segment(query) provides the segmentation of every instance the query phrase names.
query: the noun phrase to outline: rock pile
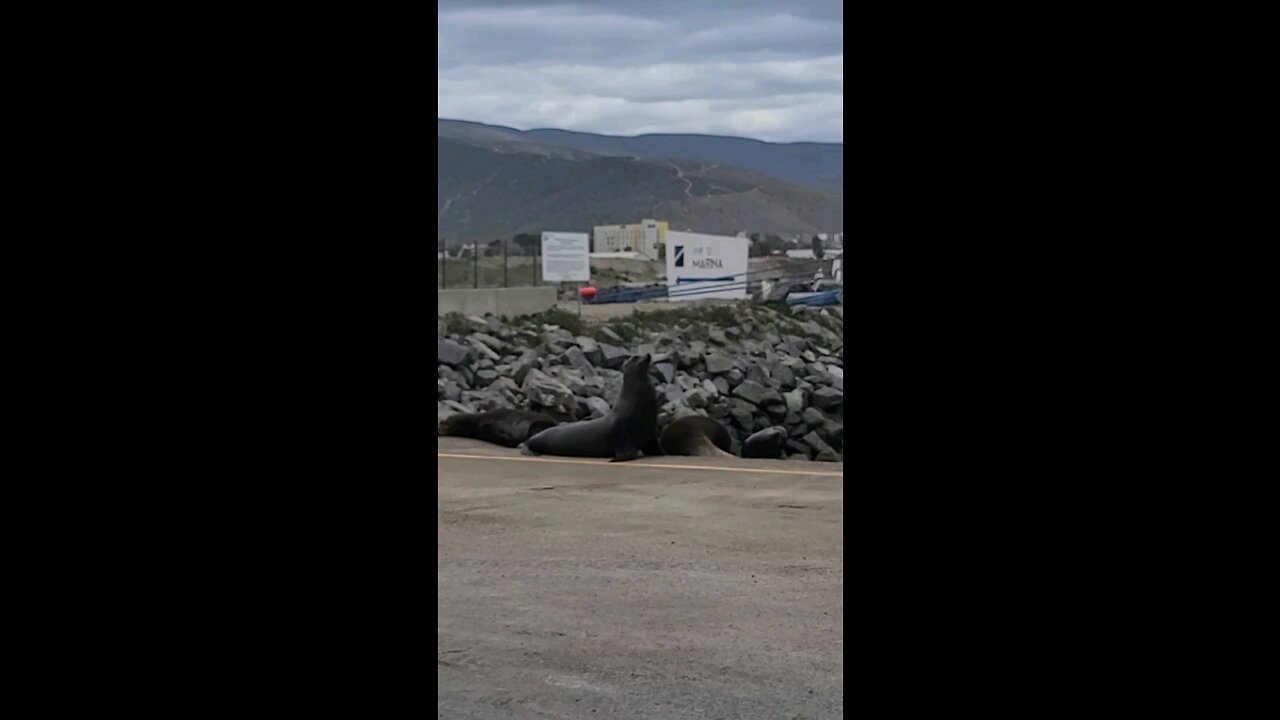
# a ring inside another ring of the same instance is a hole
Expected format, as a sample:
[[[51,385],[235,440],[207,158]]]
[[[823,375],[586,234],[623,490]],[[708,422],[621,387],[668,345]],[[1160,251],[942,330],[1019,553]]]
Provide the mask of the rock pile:
[[[612,327],[600,327],[580,336],[556,325],[529,322],[508,324],[495,317],[452,318],[438,322],[438,417],[457,413],[519,408],[543,411],[565,421],[596,418],[606,415],[622,390],[621,366],[631,354],[649,352],[655,357],[650,371],[660,402],[659,430],[682,416],[703,415],[717,419],[730,430],[736,453],[742,441],[759,430],[779,425],[787,430],[786,451],[791,459],[843,462],[843,317],[840,309],[808,309],[792,317],[763,306],[743,306],[732,328],[693,322],[629,332],[630,343]]]

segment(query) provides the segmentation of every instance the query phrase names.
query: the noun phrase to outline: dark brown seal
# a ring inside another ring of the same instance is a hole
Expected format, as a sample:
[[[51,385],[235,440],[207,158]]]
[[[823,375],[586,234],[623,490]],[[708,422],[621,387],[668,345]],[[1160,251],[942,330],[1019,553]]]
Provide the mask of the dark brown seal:
[[[556,426],[556,420],[546,414],[521,410],[498,410],[482,413],[457,414],[449,417],[438,425],[438,435],[472,438],[512,448],[517,447],[542,431]]]
[[[736,457],[731,454],[732,440],[727,429],[719,422],[711,418],[699,416],[690,416],[676,420],[664,429],[660,442],[663,452],[668,455],[712,457]]]
[[[543,431],[530,439],[525,445],[526,453],[581,457],[611,457],[615,462],[639,458],[642,450],[656,444],[658,402],[649,373],[652,357],[648,354],[629,358],[623,366],[624,381],[620,396],[610,413],[602,418],[554,427]]]

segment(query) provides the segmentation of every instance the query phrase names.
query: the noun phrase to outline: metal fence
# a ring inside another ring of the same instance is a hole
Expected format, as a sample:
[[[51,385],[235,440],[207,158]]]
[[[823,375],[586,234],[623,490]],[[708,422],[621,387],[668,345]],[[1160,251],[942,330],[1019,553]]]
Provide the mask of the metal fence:
[[[437,262],[437,289],[510,288],[546,285],[540,276],[541,257],[538,246],[531,248],[532,254],[527,254],[524,248],[502,240],[500,251],[498,244],[465,249],[451,253],[438,249]],[[749,271],[725,282],[710,282],[670,289],[660,282],[646,287],[601,287],[594,304],[642,302],[648,300],[687,298],[692,299],[729,290],[742,290],[758,298],[766,282],[784,293],[789,289],[799,290],[813,283],[815,271],[820,269],[831,278],[832,258],[795,263],[786,267]],[[576,290],[581,284],[561,284],[561,294],[567,297],[576,297]]]
[[[464,289],[526,287],[540,285],[540,250],[535,246],[532,250],[533,255],[527,255],[525,249],[503,240],[500,248],[495,244],[462,249],[452,253],[438,246],[437,265],[437,289]]]

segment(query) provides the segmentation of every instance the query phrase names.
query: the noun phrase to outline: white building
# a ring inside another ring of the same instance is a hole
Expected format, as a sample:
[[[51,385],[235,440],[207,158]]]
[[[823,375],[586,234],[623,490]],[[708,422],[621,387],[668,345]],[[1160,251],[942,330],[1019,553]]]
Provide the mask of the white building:
[[[665,246],[669,223],[647,219],[638,224],[629,225],[599,226],[594,228],[594,238],[593,253],[615,253],[638,252],[653,260],[662,258],[662,251]]]

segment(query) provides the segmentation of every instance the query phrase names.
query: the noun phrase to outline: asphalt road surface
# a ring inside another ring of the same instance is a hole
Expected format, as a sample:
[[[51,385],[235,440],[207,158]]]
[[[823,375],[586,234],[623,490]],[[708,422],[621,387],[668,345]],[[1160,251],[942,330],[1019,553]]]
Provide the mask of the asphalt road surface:
[[[563,458],[525,458],[511,450],[468,440],[438,439],[438,718],[447,720],[526,718],[843,718],[843,465],[691,458],[662,458],[615,464]]]

